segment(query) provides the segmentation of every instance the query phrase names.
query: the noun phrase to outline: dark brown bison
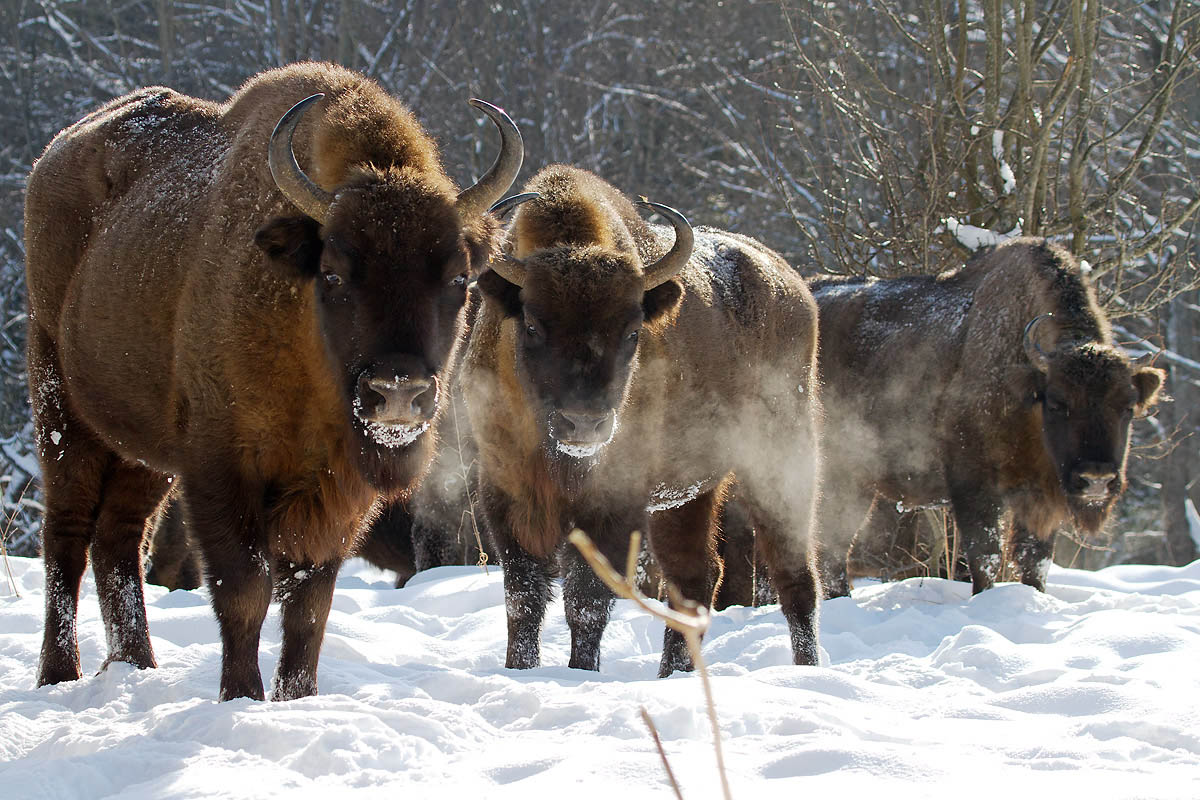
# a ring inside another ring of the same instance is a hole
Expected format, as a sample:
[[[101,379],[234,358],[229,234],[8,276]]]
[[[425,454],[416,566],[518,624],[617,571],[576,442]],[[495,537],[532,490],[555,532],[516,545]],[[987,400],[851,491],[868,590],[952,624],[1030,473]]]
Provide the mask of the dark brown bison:
[[[1099,529],[1123,490],[1131,420],[1155,404],[1164,373],[1132,363],[1113,343],[1110,328],[1078,263],[1060,246],[1028,238],[1006,242],[957,270],[934,276],[887,279],[827,279],[810,284],[820,310],[821,368],[827,417],[826,477],[819,526],[823,543],[822,570],[829,595],[847,595],[846,555],[875,502],[911,509],[948,503],[960,531],[975,593],[991,587],[1001,566],[1003,529],[1010,526],[1012,555],[1024,583],[1043,589],[1056,527],[1071,523],[1086,533]]]
[[[405,493],[429,461],[446,372],[461,333],[468,272],[485,264],[499,228],[486,210],[510,186],[523,158],[519,133],[502,111],[473,100],[502,130],[501,156],[477,184],[459,193],[440,165],[435,145],[406,108],[364,77],[336,66],[306,63],[260,74],[220,105],[155,87],[118,98],[56,136],[29,177],[25,220],[29,301],[29,376],[47,508],[43,530],[48,609],[37,683],[54,683],[80,676],[75,627],[78,586],[90,552],[108,635],[109,658],[148,668],[155,664],[146,627],[139,550],[147,520],[179,476],[189,529],[200,545],[223,645],[220,698],[264,696],[257,660],[259,633],[274,587],[282,604],[283,639],[272,695],[282,700],[316,693],[317,661],[337,568],[384,498]]]
[[[755,518],[790,629],[795,662],[816,663],[818,583],[809,541],[817,479],[816,311],[806,285],[780,257],[752,239],[707,229],[694,232],[679,213],[651,203],[673,227],[650,226],[620,192],[589,172],[556,165],[540,172],[526,188],[538,196],[518,208],[504,253],[478,279],[484,302],[469,341],[462,377],[480,457],[479,503],[504,570],[508,632],[507,667],[526,668],[540,664],[539,631],[549,597],[555,558],[561,553],[566,615],[572,638],[570,666],[595,670],[613,597],[575,551],[561,546],[573,526],[586,531],[613,563],[623,563],[631,531],[646,531],[662,573],[685,597],[709,606],[721,572],[715,550],[714,512],[731,471],[735,471]],[[667,629],[659,675],[691,667],[681,635]]]

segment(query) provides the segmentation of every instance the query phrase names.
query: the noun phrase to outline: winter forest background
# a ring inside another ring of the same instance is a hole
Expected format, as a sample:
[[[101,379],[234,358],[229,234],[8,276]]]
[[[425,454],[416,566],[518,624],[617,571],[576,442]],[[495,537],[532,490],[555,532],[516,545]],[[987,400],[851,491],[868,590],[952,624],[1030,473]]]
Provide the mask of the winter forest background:
[[[939,271],[963,262],[987,232],[1050,235],[1090,264],[1106,308],[1131,352],[1155,351],[1173,401],[1136,427],[1129,490],[1103,546],[1061,540],[1059,563],[1093,567],[1125,561],[1185,564],[1198,556],[1188,520],[1198,529],[1200,349],[1200,0],[1025,0],[810,2],[575,0],[496,2],[450,0],[4,0],[0,5],[0,478],[7,552],[30,556],[37,550],[40,509],[24,370],[23,187],[28,170],[55,132],[115,96],[151,83],[220,101],[260,69],[300,59],[329,59],[363,71],[411,106],[439,142],[450,174],[466,184],[490,164],[496,145],[490,124],[464,102],[473,95],[502,105],[520,125],[527,145],[522,181],[546,163],[570,162],[595,171],[621,188],[679,208],[693,221],[753,235],[784,254],[800,271],[890,275]]]

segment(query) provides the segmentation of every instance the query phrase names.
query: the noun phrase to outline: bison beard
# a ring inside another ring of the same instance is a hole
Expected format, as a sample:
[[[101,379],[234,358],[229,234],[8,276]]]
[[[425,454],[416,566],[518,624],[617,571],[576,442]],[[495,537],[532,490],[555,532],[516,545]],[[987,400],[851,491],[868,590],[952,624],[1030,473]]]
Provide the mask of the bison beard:
[[[408,493],[428,464],[439,415],[438,386],[448,379],[462,330],[467,278],[486,264],[499,225],[485,210],[506,191],[522,162],[520,134],[502,110],[473,101],[501,129],[501,155],[479,182],[459,193],[440,166],[436,147],[409,111],[363,76],[332,65],[306,63],[262,73],[219,106],[155,86],[117,99],[56,136],[27,181],[26,216],[30,388],[47,504],[43,529],[47,607],[38,685],[77,678],[81,673],[74,625],[79,585],[90,554],[109,641],[108,659],[154,666],[142,596],[140,546],[148,519],[179,484],[188,530],[200,549],[223,644],[220,698],[265,696],[258,667],[258,635],[274,589],[282,606],[283,641],[272,696],[284,700],[317,692],[317,660],[338,567],[386,499]]]
[[[586,171],[555,165],[534,176],[511,228],[507,250],[478,281],[485,299],[464,359],[463,384],[480,455],[479,498],[487,528],[504,568],[508,637],[507,667],[528,668],[540,664],[540,627],[551,592],[551,576],[561,559],[564,603],[571,639],[570,667],[596,670],[613,596],[565,539],[572,526],[584,530],[611,562],[623,562],[632,530],[645,531],[662,574],[685,598],[710,606],[722,572],[716,552],[716,513],[733,471],[763,536],[764,548],[789,626],[795,663],[816,664],[818,583],[808,540],[816,488],[818,406],[815,376],[815,309],[809,292],[790,266],[754,240],[717,231],[694,232],[678,212],[649,204],[671,221],[673,230],[648,225],[617,189]],[[692,668],[683,637],[667,628],[659,675]]]

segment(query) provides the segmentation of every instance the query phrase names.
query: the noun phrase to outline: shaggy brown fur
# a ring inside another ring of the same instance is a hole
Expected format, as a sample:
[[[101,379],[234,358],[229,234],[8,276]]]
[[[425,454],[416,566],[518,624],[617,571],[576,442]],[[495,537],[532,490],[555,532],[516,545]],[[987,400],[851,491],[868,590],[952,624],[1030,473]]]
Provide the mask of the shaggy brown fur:
[[[146,544],[144,579],[146,583],[163,586],[171,590],[180,589],[189,590],[198,588],[201,584],[203,568],[199,551],[188,531],[180,502],[173,502],[165,505],[155,517]]]
[[[540,660],[539,634],[556,556],[562,556],[567,620],[572,633],[571,667],[599,669],[599,644],[613,598],[574,550],[561,545],[574,525],[586,531],[613,563],[623,563],[631,530],[646,531],[663,575],[691,599],[710,606],[720,574],[714,517],[732,470],[757,522],[792,635],[795,662],[816,663],[818,583],[809,543],[817,476],[818,403],[815,378],[816,314],[806,286],[779,256],[751,239],[700,228],[690,260],[676,278],[648,291],[643,288],[644,265],[658,259],[674,240],[672,229],[646,224],[620,192],[588,172],[556,165],[537,174],[525,189],[541,196],[519,207],[507,245],[529,268],[521,289],[489,270],[478,281],[486,299],[470,338],[462,378],[480,454],[480,502],[505,573],[509,667],[534,667]],[[561,421],[566,412],[611,428],[608,444],[595,440],[571,454],[573,431]],[[659,674],[691,667],[681,636],[667,630]]]
[[[80,676],[75,627],[77,589],[90,551],[109,637],[109,659],[154,666],[142,597],[139,549],[147,519],[165,497],[173,474],[182,479],[189,528],[200,544],[224,647],[220,697],[264,697],[257,661],[259,632],[274,585],[283,604],[283,644],[272,696],[279,700],[316,693],[317,658],[337,569],[384,496],[401,495],[418,479],[432,452],[432,431],[373,422],[375,402],[416,377],[430,382],[407,413],[436,426],[437,393],[461,330],[467,272],[485,263],[498,226],[487,214],[458,214],[456,187],[441,169],[434,144],[407,110],[370,80],[334,65],[306,63],[256,75],[225,104],[208,103],[157,86],[119,98],[56,136],[29,177],[25,220],[30,319],[29,375],[48,508],[44,525],[47,615],[38,684],[54,683]],[[296,156],[319,186],[335,195],[324,224],[294,212],[268,170],[267,146],[276,123],[297,101],[319,92],[326,95],[303,116],[293,141]]]
[[[1001,562],[1001,533],[1005,518],[1011,516],[1013,554],[1025,582],[1043,590],[1055,528],[1070,523],[1090,533],[1101,526],[1124,487],[1130,420],[1154,405],[1164,373],[1157,369],[1137,366],[1113,346],[1109,326],[1075,260],[1064,249],[1040,240],[1020,239],[1003,244],[960,269],[934,277],[814,281],[812,288],[819,307],[822,345],[820,363],[826,398],[828,447],[820,529],[824,546],[822,568],[830,594],[847,594],[846,556],[858,529],[862,528],[877,493],[885,503],[912,508],[949,502],[963,538],[975,593],[992,586]],[[1044,372],[1032,363],[1023,346],[1026,324],[1041,314],[1053,314],[1038,335],[1048,363]]]

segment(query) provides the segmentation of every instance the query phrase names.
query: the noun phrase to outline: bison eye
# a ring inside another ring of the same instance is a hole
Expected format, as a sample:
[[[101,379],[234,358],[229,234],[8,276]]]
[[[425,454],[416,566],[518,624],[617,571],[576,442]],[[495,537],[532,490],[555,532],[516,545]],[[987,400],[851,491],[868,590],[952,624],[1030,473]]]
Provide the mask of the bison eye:
[[[467,277],[465,272],[453,278],[450,285],[457,288],[465,287],[467,282]]]
[[[634,342],[638,341],[639,335],[639,329],[635,329],[626,336],[627,341]]]
[[[327,287],[334,288],[342,285],[343,280],[337,273],[331,272],[324,272],[323,277]]]

